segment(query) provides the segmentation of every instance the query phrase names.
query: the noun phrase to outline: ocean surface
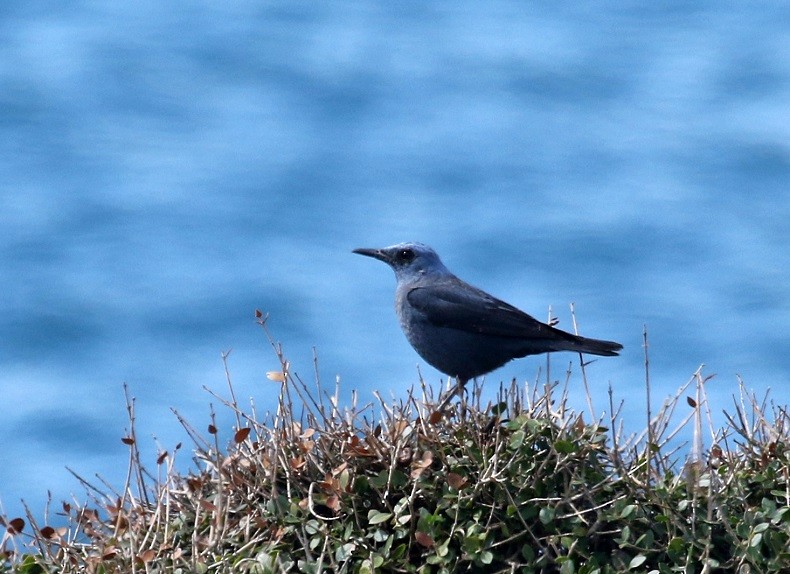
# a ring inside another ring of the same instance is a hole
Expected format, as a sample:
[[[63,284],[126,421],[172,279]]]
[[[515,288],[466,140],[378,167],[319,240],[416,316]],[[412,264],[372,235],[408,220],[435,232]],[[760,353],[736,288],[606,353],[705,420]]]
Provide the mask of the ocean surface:
[[[92,481],[122,486],[128,454],[124,382],[134,397],[140,447],[152,468],[158,451],[184,441],[186,469],[190,444],[171,409],[205,430],[213,403],[223,441],[231,438],[233,417],[204,387],[226,396],[223,352],[239,400],[263,413],[274,407],[278,387],[264,375],[280,364],[254,317],[256,308],[269,314],[268,327],[298,374],[312,383],[316,355],[319,378],[331,390],[339,377],[342,400],[403,397],[421,374],[436,389],[444,378],[421,361],[402,336],[393,311],[394,277],[385,265],[350,252],[415,239],[432,245],[457,275],[544,320],[550,310],[572,331],[571,302],[582,334],[624,343],[622,357],[598,359],[587,371],[597,414],[608,412],[608,386],[625,405],[625,424],[638,431],[645,420],[644,329],[648,332],[653,403],[673,394],[703,363],[713,419],[732,407],[740,376],[747,388],[786,405],[790,373],[790,8],[787,3],[681,2],[577,2],[563,7],[548,2],[338,2],[129,3],[5,1],[0,9],[0,515],[21,515],[23,499],[40,518],[48,491],[54,500],[85,500],[85,491],[66,467]],[[486,378],[492,389],[501,381],[536,382],[546,374],[543,356],[512,362]],[[568,385],[572,406],[587,408],[577,373]],[[579,358],[566,353],[551,358],[556,379]]]

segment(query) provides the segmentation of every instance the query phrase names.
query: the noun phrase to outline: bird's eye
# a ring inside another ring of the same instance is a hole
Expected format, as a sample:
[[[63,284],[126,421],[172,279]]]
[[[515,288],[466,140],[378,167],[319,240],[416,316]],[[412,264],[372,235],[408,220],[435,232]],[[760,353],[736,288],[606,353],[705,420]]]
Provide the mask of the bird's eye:
[[[415,255],[414,251],[411,249],[404,249],[398,252],[398,260],[404,263],[409,263],[414,259]]]

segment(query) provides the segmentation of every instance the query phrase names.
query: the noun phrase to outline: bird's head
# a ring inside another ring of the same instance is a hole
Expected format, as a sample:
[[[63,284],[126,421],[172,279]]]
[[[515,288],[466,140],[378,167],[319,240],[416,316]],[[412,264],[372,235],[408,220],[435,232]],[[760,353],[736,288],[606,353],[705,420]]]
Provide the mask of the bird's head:
[[[379,249],[360,248],[353,251],[355,253],[379,259],[392,267],[399,281],[412,281],[426,275],[449,275],[450,273],[441,261],[437,253],[430,247],[421,243],[407,242]]]

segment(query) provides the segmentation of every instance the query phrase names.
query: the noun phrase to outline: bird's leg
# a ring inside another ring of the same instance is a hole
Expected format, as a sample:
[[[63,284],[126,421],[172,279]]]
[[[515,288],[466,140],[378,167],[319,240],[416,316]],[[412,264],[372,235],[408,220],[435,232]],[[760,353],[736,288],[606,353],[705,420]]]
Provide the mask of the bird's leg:
[[[460,419],[462,420],[466,418],[467,405],[466,404],[465,386],[467,382],[467,379],[462,379],[459,377],[457,377],[456,391],[458,395],[459,399],[460,409]]]
[[[458,387],[456,383],[452,388],[448,389],[446,393],[440,394],[439,398],[440,401],[437,407],[437,412],[442,412],[448,405],[452,399],[457,394],[456,392]]]
[[[441,401],[437,407],[437,411],[442,412],[449,404],[453,397],[458,396],[462,407],[462,415],[465,414],[465,409],[464,388],[467,380],[455,376],[456,384],[448,390],[443,399],[440,397]]]

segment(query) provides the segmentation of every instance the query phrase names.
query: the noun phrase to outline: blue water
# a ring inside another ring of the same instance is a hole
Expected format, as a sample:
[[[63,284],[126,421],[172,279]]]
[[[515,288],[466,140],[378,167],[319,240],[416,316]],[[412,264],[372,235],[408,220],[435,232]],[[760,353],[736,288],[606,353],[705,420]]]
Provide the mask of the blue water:
[[[598,360],[588,373],[599,412],[608,409],[607,384],[627,403],[634,428],[641,424],[644,400],[642,329],[648,326],[654,399],[673,393],[704,362],[713,411],[729,408],[739,374],[749,387],[786,404],[789,375],[790,248],[790,10],[785,3],[577,3],[565,8],[549,3],[494,2],[321,3],[135,4],[4,2],[0,8],[0,375],[0,499],[8,516],[21,513],[20,497],[39,513],[48,489],[56,501],[85,495],[65,465],[91,479],[98,473],[120,486],[126,469],[124,381],[137,399],[138,432],[152,467],[157,450],[187,440],[170,407],[204,429],[212,399],[202,386],[225,392],[221,353],[231,350],[229,365],[239,399],[254,397],[259,412],[272,407],[276,388],[264,375],[278,363],[253,317],[256,307],[270,314],[269,326],[298,372],[311,381],[315,346],[321,379],[331,387],[339,375],[345,401],[356,388],[366,403],[376,390],[398,398],[417,380],[417,365],[432,386],[442,379],[407,346],[392,311],[394,280],[386,266],[349,252],[414,239],[433,245],[456,274],[543,319],[551,308],[571,330],[569,303],[575,302],[581,333],[624,343],[622,358]],[[510,363],[487,380],[535,380],[546,361],[535,357]],[[579,380],[574,379],[571,401],[584,407]],[[558,378],[574,356],[554,359]],[[221,427],[229,437],[231,417]]]

